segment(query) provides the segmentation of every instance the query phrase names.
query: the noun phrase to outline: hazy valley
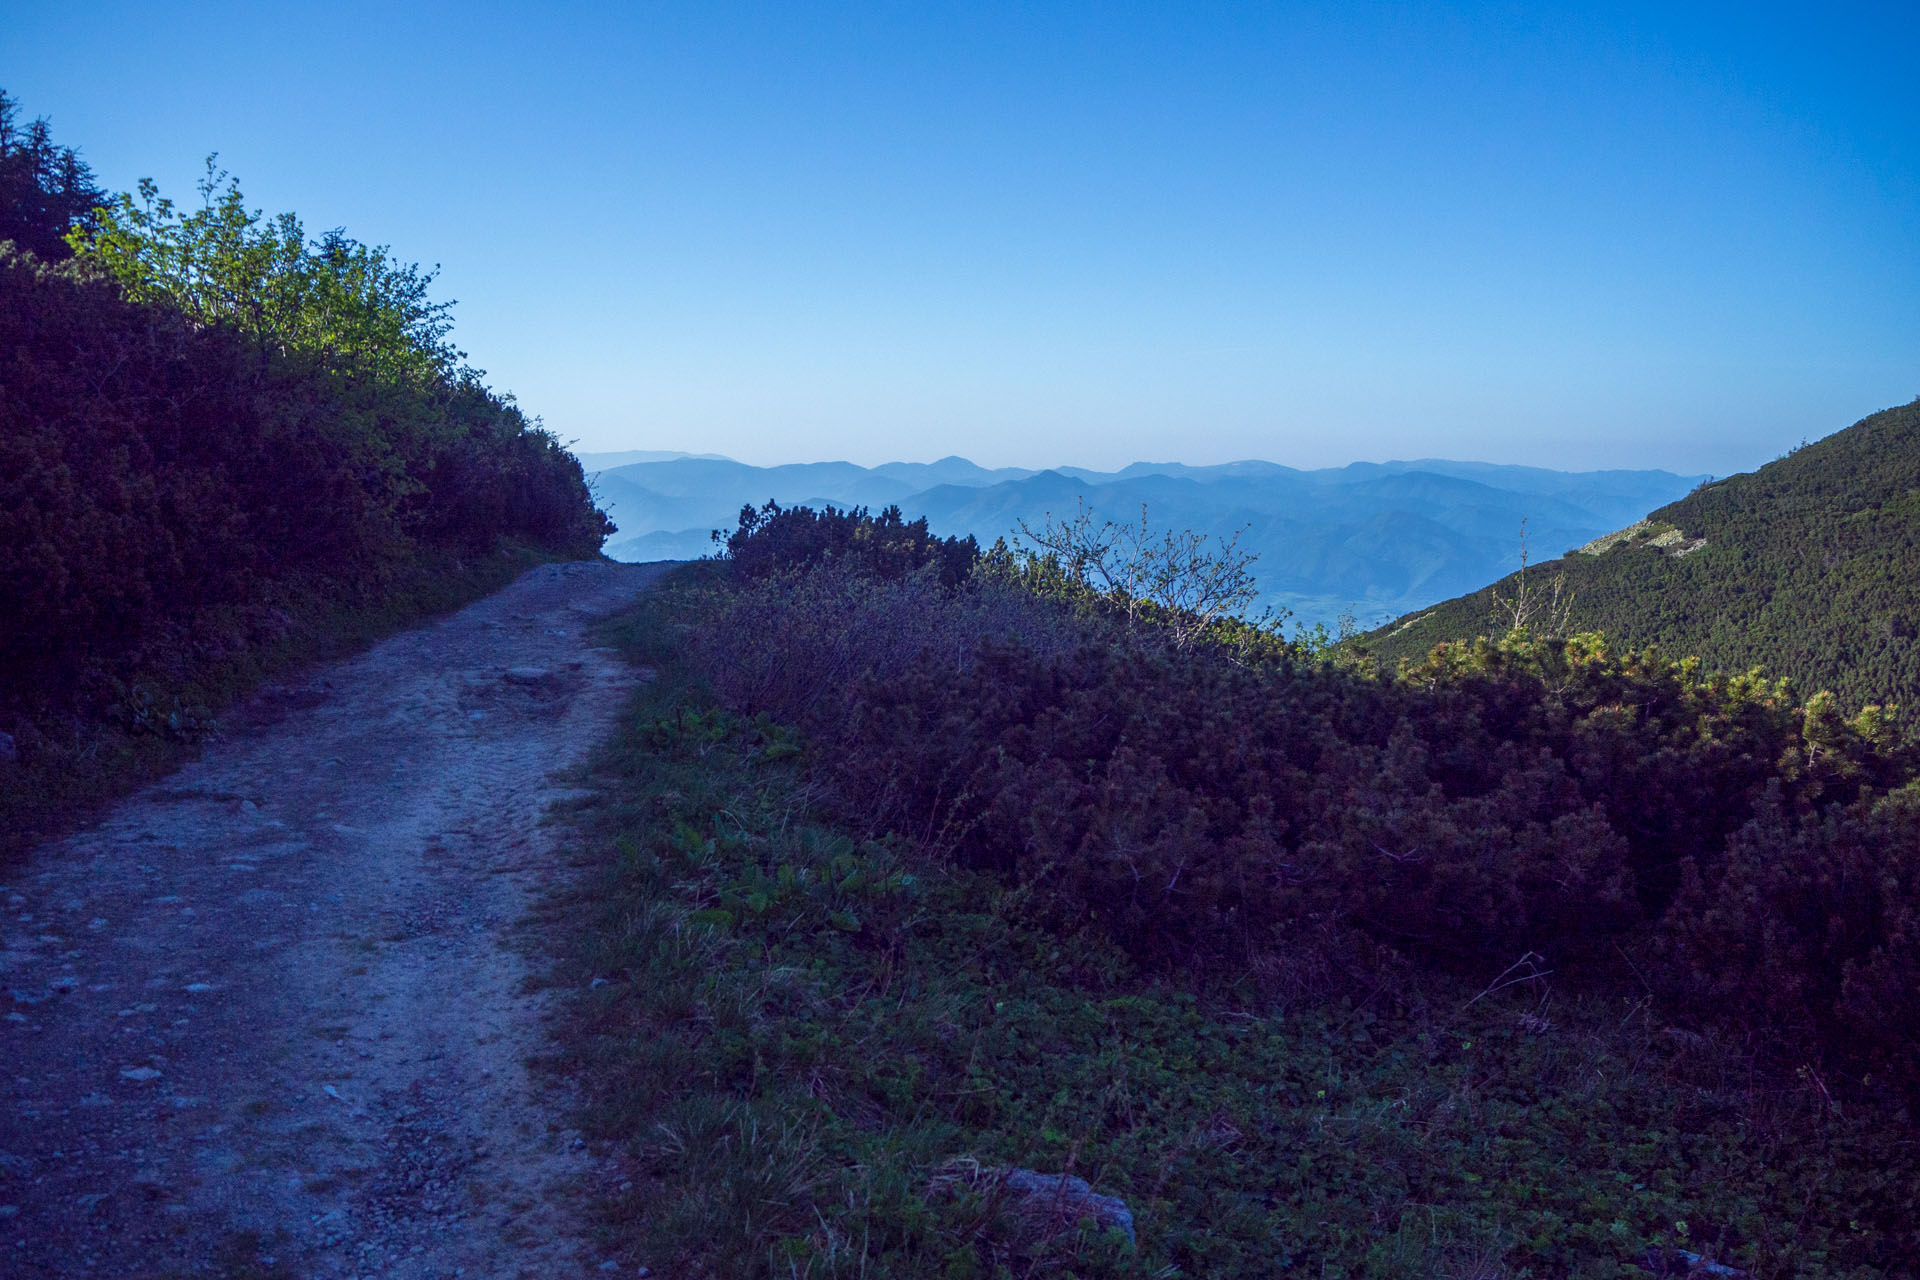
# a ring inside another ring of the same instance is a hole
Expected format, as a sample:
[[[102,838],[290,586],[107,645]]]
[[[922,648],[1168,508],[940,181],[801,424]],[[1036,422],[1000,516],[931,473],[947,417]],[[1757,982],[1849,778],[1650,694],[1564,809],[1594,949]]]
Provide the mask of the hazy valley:
[[[1144,504],[1154,527],[1206,532],[1221,540],[1244,528],[1240,546],[1259,555],[1253,566],[1263,605],[1289,611],[1300,624],[1333,624],[1345,612],[1365,627],[1476,589],[1518,566],[1523,518],[1534,559],[1550,557],[1628,524],[1684,495],[1706,478],[1655,470],[1563,472],[1531,467],[1427,459],[1305,471],[1262,460],[1207,466],[1140,462],[1114,473],[1066,467],[1037,471],[983,468],[957,456],[930,463],[891,463],[867,469],[844,461],[758,467],[714,456],[582,454],[600,503],[618,526],[606,554],[621,560],[691,559],[714,553],[711,531],[731,528],[745,503],[902,509],[909,518],[924,516],[937,534],[976,537],[984,548],[1019,526],[1071,515],[1082,502],[1102,520],[1136,520]]]

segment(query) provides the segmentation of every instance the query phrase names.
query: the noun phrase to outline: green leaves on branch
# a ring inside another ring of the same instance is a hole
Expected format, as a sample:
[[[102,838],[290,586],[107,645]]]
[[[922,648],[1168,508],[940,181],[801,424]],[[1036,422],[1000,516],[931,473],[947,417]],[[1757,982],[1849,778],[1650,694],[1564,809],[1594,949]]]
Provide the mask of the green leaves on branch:
[[[92,224],[75,227],[67,236],[76,258],[105,272],[136,302],[167,304],[204,323],[229,325],[285,353],[308,353],[339,369],[380,379],[463,381],[472,375],[449,340],[451,303],[431,301],[428,294],[436,273],[394,260],[385,246],[364,245],[337,228],[310,242],[300,218],[289,212],[270,218],[247,207],[237,182],[210,158],[199,186],[200,208],[184,212],[149,179],[141,179],[137,194],[123,192],[98,211]]]

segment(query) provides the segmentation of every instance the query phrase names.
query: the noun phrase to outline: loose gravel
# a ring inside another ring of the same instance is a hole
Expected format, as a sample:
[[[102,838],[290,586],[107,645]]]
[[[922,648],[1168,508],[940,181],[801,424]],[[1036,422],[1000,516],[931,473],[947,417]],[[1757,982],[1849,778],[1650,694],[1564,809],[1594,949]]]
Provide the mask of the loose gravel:
[[[0,884],[0,1276],[546,1277],[619,1272],[594,1254],[577,1211],[596,1173],[552,1081],[530,1074],[526,1061],[545,1049],[551,994],[529,990],[524,916],[565,869],[544,813],[567,795],[562,775],[603,737],[640,672],[590,641],[590,623],[633,602],[660,568],[596,562],[545,566],[456,615],[260,695],[235,713],[200,761],[119,805],[96,827],[39,849]]]

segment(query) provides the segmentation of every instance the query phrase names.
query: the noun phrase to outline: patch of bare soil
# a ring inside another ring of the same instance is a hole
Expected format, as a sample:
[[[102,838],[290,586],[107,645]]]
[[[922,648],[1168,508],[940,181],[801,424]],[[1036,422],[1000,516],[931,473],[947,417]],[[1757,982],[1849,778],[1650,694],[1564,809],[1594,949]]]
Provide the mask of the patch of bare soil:
[[[630,603],[660,571],[654,566],[583,563],[544,566],[463,612],[253,699],[193,766],[119,805],[97,827],[38,850],[0,888],[0,1275],[418,1277],[543,1277],[617,1273],[595,1255],[576,1212],[590,1164],[549,1086],[529,1076],[525,1061],[546,1047],[547,998],[526,989],[528,970],[513,929],[563,868],[542,812],[567,794],[559,777],[602,738],[639,673],[589,641],[588,624]]]

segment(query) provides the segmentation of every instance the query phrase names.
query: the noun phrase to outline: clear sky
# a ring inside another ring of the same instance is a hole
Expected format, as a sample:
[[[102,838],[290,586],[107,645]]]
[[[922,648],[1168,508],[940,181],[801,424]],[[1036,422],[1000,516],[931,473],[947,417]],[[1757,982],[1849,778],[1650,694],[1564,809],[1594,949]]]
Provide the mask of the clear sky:
[[[1920,393],[1920,4],[1545,9],[1516,5],[1068,4],[132,4],[11,5],[0,25],[0,83],[119,190],[146,176],[187,197],[203,157],[215,149],[254,202],[442,266],[441,295],[459,299],[456,336],[491,380],[584,449],[681,448],[756,461],[928,459],[957,452],[987,464],[1113,466],[1140,458],[1201,463],[1256,456],[1299,465],[1418,456],[1730,473]]]

